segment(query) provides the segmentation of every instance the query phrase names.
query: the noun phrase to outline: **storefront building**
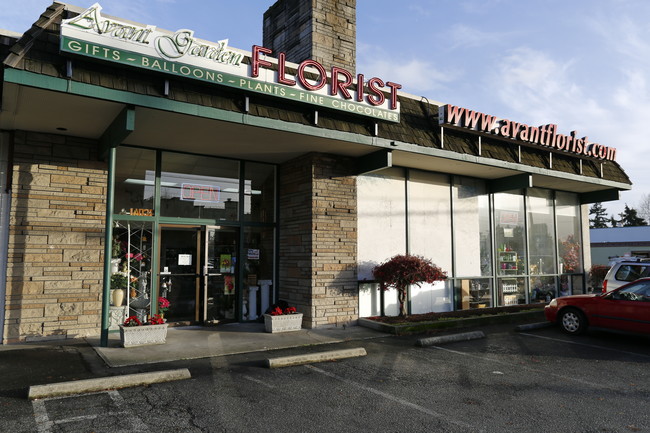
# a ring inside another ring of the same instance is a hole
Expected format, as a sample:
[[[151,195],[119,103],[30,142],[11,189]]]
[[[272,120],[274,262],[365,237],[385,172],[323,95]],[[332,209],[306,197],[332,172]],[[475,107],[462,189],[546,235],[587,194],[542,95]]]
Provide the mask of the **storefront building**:
[[[7,270],[0,280],[0,323],[3,343],[100,335],[103,341],[126,316],[158,314],[160,295],[171,302],[165,316],[170,323],[207,325],[257,320],[274,302],[285,301],[304,313],[303,328],[354,324],[359,317],[396,313],[395,293],[380,293],[372,278],[372,267],[398,253],[418,254],[431,259],[448,273],[449,280],[411,290],[409,304],[411,313],[481,308],[546,302],[556,296],[585,291],[585,271],[590,263],[587,203],[617,199],[632,184],[616,161],[616,149],[563,132],[556,124],[535,127],[402,93],[400,84],[355,70],[355,1],[316,0],[313,4],[279,1],[265,13],[264,45],[245,50],[229,47],[226,40],[209,43],[188,30],[168,31],[110,16],[98,4],[83,8],[55,2],[24,35],[2,35],[3,68],[0,155],[4,175],[0,209],[0,259]]]

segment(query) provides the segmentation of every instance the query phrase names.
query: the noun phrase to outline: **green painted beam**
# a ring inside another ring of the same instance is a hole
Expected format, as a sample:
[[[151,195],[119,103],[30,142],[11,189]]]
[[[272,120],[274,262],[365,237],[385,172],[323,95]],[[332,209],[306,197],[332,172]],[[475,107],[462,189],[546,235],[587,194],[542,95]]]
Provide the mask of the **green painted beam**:
[[[495,193],[525,188],[529,188],[533,187],[532,175],[528,174],[520,174],[518,175],[510,176],[492,180],[488,182],[488,189],[490,193]]]
[[[392,167],[392,151],[385,149],[383,149],[358,158],[357,157],[356,164],[357,175],[369,173],[383,169]]]
[[[558,171],[517,163],[461,153],[378,137],[374,137],[342,131],[329,130],[324,128],[261,117],[157,97],[139,94],[82,83],[21,70],[6,68],[4,77],[6,82],[82,96],[89,97],[141,107],[156,109],[183,114],[288,132],[370,146],[375,148],[419,154],[425,156],[445,158],[450,160],[466,162],[559,178],[623,190],[632,189],[630,184]]]
[[[135,109],[132,107],[125,107],[116,117],[111,124],[100,137],[100,159],[104,160],[106,158],[109,149],[119,146],[135,129]]]
[[[615,189],[607,189],[605,190],[595,191],[586,193],[582,193],[579,195],[580,203],[583,204],[589,204],[599,202],[603,202],[619,200],[619,190]]]
[[[110,316],[110,302],[109,304],[110,295],[111,259],[112,255],[113,221],[112,217],[115,186],[115,180],[116,158],[117,151],[116,147],[109,147],[108,152],[107,194],[106,202],[104,258],[108,258],[104,260],[103,287],[101,328],[100,333],[100,347],[108,347],[109,320]]]

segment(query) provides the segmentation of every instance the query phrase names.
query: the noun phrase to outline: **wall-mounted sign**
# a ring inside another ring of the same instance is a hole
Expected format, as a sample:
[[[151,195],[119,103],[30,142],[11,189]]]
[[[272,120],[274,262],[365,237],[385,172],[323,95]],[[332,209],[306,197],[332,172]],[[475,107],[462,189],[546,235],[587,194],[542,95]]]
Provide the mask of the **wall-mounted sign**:
[[[184,201],[216,202],[220,202],[220,194],[221,192],[220,187],[211,185],[206,185],[183,183],[181,189],[181,195],[180,199]]]
[[[130,208],[129,214],[131,215],[142,216],[148,216],[150,217],[154,215],[153,210],[154,209],[142,209]]]
[[[584,156],[614,161],[616,157],[616,148],[609,147],[596,143],[589,142],[587,137],[578,138],[576,131],[572,131],[569,136],[557,133],[557,125],[551,124],[535,127],[504,119],[448,104],[439,108],[439,125],[449,125],[489,134],[501,137],[508,138]]]
[[[229,47],[227,39],[212,43],[194,37],[193,31],[184,29],[173,32],[162,31],[153,26],[144,26],[103,16],[100,5],[96,3],[76,17],[62,21],[61,29],[61,51],[165,73],[314,105],[321,107],[393,122],[400,122],[400,114],[397,91],[402,86],[376,77],[365,80],[363,73],[353,77],[351,73],[343,68],[333,67],[328,71],[316,60],[305,60],[298,66],[296,75],[291,76],[287,74],[285,53],[278,53],[278,59],[271,61],[272,50],[254,45],[252,53]],[[272,69],[273,63],[278,63],[277,70]]]

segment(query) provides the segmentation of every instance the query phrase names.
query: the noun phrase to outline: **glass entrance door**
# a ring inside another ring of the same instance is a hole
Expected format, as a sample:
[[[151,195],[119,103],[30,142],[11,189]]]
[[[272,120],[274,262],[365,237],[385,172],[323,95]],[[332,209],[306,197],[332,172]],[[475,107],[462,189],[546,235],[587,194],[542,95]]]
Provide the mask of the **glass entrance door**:
[[[201,226],[160,226],[160,252],[159,293],[161,297],[167,298],[170,303],[169,310],[164,314],[168,322],[197,322],[201,319],[199,308],[200,291],[201,247]]]
[[[171,323],[219,323],[237,320],[237,284],[236,284],[239,229],[231,227],[209,226],[170,226],[162,225],[160,231],[160,249],[159,294],[169,300],[170,306],[164,317]]]
[[[206,226],[204,234],[205,243],[204,250],[203,290],[204,294],[203,315],[205,323],[217,323],[237,320],[237,283],[236,278],[238,267],[238,253],[239,229],[232,227]]]

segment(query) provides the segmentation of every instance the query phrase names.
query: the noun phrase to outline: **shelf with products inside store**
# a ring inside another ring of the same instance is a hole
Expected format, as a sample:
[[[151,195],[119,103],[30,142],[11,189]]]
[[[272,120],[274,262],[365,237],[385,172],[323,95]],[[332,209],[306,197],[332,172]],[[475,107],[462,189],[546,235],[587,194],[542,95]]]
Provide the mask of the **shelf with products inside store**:
[[[517,252],[508,250],[504,251],[498,251],[498,267],[502,273],[515,273],[518,269]]]
[[[503,305],[517,305],[519,302],[519,290],[518,285],[516,279],[503,279],[501,282],[501,290],[503,297]]]

